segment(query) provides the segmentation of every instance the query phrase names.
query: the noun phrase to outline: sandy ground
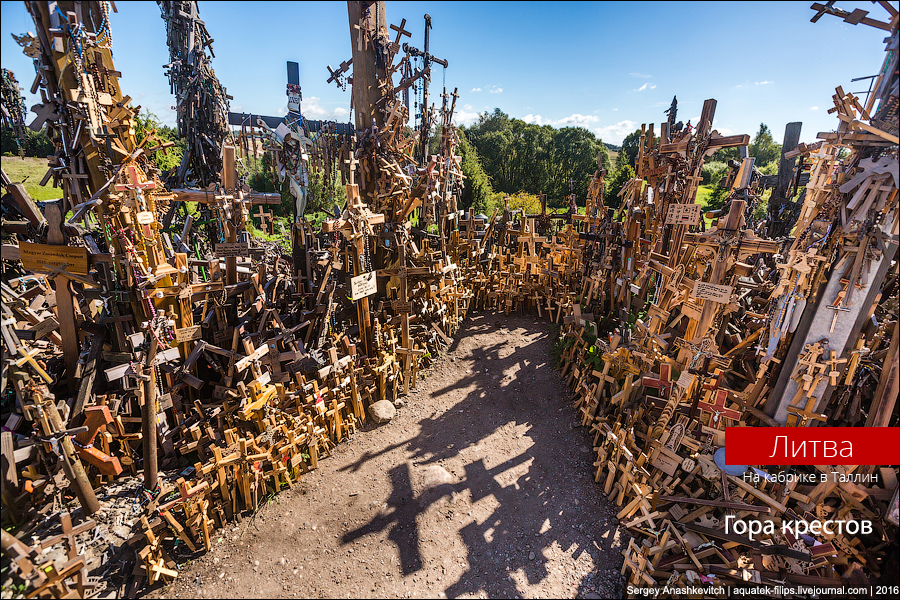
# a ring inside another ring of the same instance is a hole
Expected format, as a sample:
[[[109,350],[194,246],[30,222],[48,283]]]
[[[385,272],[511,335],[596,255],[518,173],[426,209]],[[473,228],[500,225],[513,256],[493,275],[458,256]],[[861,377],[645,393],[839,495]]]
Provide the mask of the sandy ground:
[[[547,323],[532,316],[497,316],[489,312],[470,315],[451,349],[431,367],[391,422],[377,427],[370,421],[348,442],[343,443],[296,487],[277,496],[252,516],[219,532],[211,551],[186,565],[172,586],[150,590],[150,597],[451,597],[472,598],[614,597],[622,595],[621,552],[628,539],[615,518],[615,511],[593,480],[591,436],[579,425],[562,380],[550,363],[550,342]]]

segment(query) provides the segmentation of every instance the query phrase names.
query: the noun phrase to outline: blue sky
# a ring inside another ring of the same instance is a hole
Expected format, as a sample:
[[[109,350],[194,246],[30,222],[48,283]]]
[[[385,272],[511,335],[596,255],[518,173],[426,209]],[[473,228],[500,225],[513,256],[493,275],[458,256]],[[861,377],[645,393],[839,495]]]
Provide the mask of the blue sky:
[[[430,94],[436,99],[446,75],[447,87],[459,87],[458,122],[471,124],[480,112],[499,108],[513,117],[553,126],[578,125],[586,127],[607,142],[617,144],[642,123],[661,122],[674,94],[679,98],[679,120],[698,119],[705,98],[718,99],[715,127],[723,134],[755,134],[763,121],[780,142],[786,122],[803,121],[801,141],[814,141],[817,132],[835,129],[837,120],[827,112],[836,85],[852,92],[865,91],[868,82],[849,82],[854,78],[875,74],[882,65],[886,32],[862,25],[852,26],[826,14],[816,25],[809,22],[814,13],[806,2],[386,2],[386,15],[391,24],[406,18],[413,45],[422,47],[425,13],[432,15],[431,51],[450,62],[447,71],[435,66]],[[346,2],[201,2],[200,14],[215,41],[213,68],[232,97],[232,110],[274,115],[285,113],[286,60],[300,62],[304,116],[348,121],[350,94],[327,82],[326,64],[335,68],[352,54]],[[116,68],[123,73],[122,89],[165,122],[174,125],[173,99],[162,66],[169,62],[164,23],[155,2],[120,0],[111,18]],[[22,2],[2,1],[2,66],[15,72],[30,107],[37,99],[28,93],[35,72],[9,34],[35,30]],[[840,8],[869,10],[872,18],[886,21],[886,11],[873,3],[841,1]]]

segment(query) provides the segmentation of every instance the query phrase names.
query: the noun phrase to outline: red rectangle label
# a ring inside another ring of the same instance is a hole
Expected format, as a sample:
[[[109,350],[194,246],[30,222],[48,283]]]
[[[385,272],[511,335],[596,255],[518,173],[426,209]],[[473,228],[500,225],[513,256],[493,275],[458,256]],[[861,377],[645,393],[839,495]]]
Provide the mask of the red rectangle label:
[[[726,465],[877,465],[884,466],[900,464],[900,428],[894,427],[859,428],[842,427],[726,427]]]

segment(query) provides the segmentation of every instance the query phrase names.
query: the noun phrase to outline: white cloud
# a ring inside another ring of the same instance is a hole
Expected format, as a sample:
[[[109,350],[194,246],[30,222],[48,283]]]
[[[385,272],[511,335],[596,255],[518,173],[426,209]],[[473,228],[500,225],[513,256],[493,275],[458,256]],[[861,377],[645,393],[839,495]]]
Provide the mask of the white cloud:
[[[501,87],[497,87],[488,91],[490,92],[488,93],[494,94],[501,93],[503,92],[503,88]]]
[[[349,110],[345,107],[339,106],[333,109],[328,109],[322,106],[319,97],[311,96],[303,101],[301,108],[301,112],[305,118],[320,120],[343,120],[349,114]],[[279,108],[279,115],[284,114],[284,110]]]
[[[639,91],[637,92],[643,91],[647,89],[655,89],[657,86],[648,82],[649,83],[644,83],[641,87],[633,91]]]
[[[814,106],[810,107],[810,110],[819,110],[819,107],[817,106]]]
[[[280,106],[279,106],[276,111],[277,116],[284,116],[285,112],[285,108]]]
[[[456,111],[454,114],[454,120],[457,125],[473,125],[478,119],[481,113],[463,110],[461,111]],[[469,108],[472,106],[465,105]]]
[[[632,72],[631,71],[630,76],[640,78],[651,78],[652,76],[653,75],[644,74],[636,72]]]
[[[589,124],[598,122],[599,118],[593,115],[583,115],[576,113],[566,117],[554,120],[550,119],[545,119],[540,115],[527,114],[522,120],[529,124],[548,125],[555,127],[583,127],[587,128]]]
[[[482,88],[478,87],[476,87],[472,89],[471,92],[481,92],[482,90]]]
[[[616,112],[620,109],[617,108],[613,108],[612,110]]]
[[[593,132],[605,142],[616,144],[621,144],[626,136],[636,130],[638,123],[630,120],[624,120],[612,125],[594,129]]]
[[[582,115],[576,113],[559,120],[554,123],[557,126],[587,127],[588,124],[598,122],[599,118],[593,115]]]
[[[474,107],[470,104],[466,104],[461,107],[465,110],[472,110],[473,108]]]
[[[775,82],[766,80],[767,81],[755,82],[756,85],[762,85],[775,84],[773,83]]]

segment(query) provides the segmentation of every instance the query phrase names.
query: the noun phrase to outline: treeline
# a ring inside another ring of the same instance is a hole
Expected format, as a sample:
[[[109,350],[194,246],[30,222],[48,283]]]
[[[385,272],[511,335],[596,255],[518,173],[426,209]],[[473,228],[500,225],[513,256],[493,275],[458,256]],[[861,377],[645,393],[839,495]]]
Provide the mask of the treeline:
[[[55,153],[55,149],[52,142],[46,134],[46,128],[42,128],[40,131],[36,132],[27,127],[25,129],[25,139],[21,140],[17,140],[14,130],[10,128],[6,128],[2,129],[2,154],[6,156],[15,156],[19,155],[21,145],[24,156],[44,158]]]
[[[584,206],[589,181],[596,169],[598,153],[602,153],[607,174],[604,202],[608,207],[619,207],[618,194],[624,184],[634,176],[634,165],[639,149],[641,133],[639,129],[625,137],[621,146],[606,144],[587,129],[579,127],[554,128],[547,125],[528,124],[495,109],[493,113],[483,113],[474,125],[460,128],[460,145],[458,151],[463,158],[462,167],[466,180],[461,200],[462,206],[484,212],[502,204],[502,198],[507,195],[519,198],[535,197],[542,192],[548,195],[548,205],[552,207],[567,206],[570,189],[574,187],[577,205]],[[762,124],[748,147],[749,155],[756,158],[755,166],[764,174],[776,174],[781,154],[781,144],[776,143],[767,125]],[[718,150],[704,163],[702,184],[712,186],[713,199],[720,202],[726,195],[720,184],[728,173],[729,161],[740,161],[740,151],[737,147]],[[609,149],[619,152],[614,162],[610,160]]]
[[[463,204],[484,211],[491,203],[491,194],[499,193],[512,195],[521,192],[533,195],[546,194],[549,206],[567,206],[572,187],[578,201],[583,204],[591,176],[596,171],[598,155],[602,153],[604,167],[612,171],[609,149],[593,133],[583,127],[568,127],[556,129],[548,125],[531,124],[510,117],[498,108],[492,113],[484,113],[471,127],[462,127],[460,133],[461,142],[460,153],[463,158],[463,171],[467,178]]]

